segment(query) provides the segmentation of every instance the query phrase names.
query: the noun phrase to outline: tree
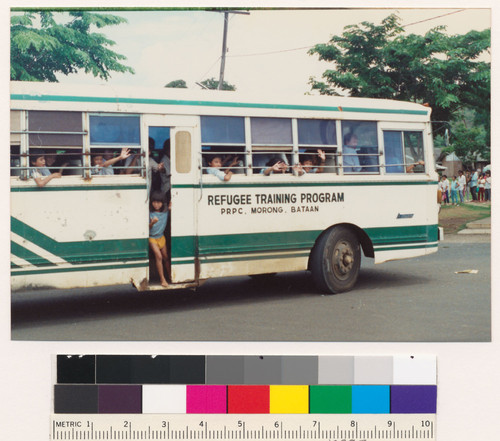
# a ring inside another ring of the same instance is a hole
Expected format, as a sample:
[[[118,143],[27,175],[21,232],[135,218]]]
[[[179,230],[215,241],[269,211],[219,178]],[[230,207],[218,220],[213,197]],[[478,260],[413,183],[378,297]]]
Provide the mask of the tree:
[[[423,103],[429,103],[433,110],[433,121],[450,121],[459,109],[467,107],[472,108],[487,121],[485,125],[489,125],[490,97],[490,63],[478,60],[481,54],[490,49],[490,30],[478,31],[471,31],[464,35],[450,36],[444,33],[444,27],[437,27],[429,31],[423,36],[412,34],[405,34],[398,17],[394,14],[387,17],[377,26],[368,22],[345,27],[342,36],[333,36],[328,43],[315,45],[308,53],[318,55],[320,60],[335,62],[334,68],[325,71],[323,75],[324,82],[311,78],[310,83],[313,90],[318,90],[321,94],[338,95],[340,90],[352,96],[385,98]]]
[[[116,53],[108,48],[116,44],[99,33],[92,32],[93,27],[100,29],[106,26],[127,23],[126,19],[108,14],[100,14],[83,11],[71,11],[67,12],[69,20],[62,24],[55,20],[54,13],[49,11],[26,12],[22,15],[12,15],[11,20],[11,80],[57,82],[56,74],[61,73],[67,75],[81,70],[106,80],[110,77],[110,71],[134,73],[133,69],[120,63],[119,60],[126,60],[125,56]],[[61,13],[57,17],[59,21],[66,16]]]
[[[163,87],[170,88],[187,88],[187,85],[185,81],[181,79],[177,80],[175,80],[170,82]]]
[[[449,146],[443,146],[443,152],[454,152],[464,165],[471,166],[480,158],[489,161],[490,159],[489,138],[489,133],[483,125],[478,122],[478,115],[472,109],[467,109],[458,111],[455,119],[450,125],[450,130],[451,134],[450,138],[451,142]]]
[[[219,81],[214,78],[203,80],[200,84],[209,89],[218,89],[219,83]],[[223,90],[235,91],[236,87],[235,86],[230,84],[223,80],[222,89]]]

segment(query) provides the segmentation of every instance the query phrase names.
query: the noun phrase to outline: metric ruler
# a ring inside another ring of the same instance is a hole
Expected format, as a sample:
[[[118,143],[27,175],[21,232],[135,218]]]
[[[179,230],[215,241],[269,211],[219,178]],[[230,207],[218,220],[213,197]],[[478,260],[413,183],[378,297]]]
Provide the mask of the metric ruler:
[[[219,440],[223,441],[244,440],[315,440],[338,441],[391,440],[435,440],[435,414],[231,414],[84,414],[54,414],[51,418],[51,440],[58,440],[193,440]]]

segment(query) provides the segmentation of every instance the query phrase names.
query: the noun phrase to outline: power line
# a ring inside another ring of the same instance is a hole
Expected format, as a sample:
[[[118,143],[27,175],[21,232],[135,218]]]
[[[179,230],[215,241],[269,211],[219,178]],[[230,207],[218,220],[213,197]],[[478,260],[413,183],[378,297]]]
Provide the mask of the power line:
[[[280,53],[290,52],[314,48],[315,44],[311,46],[308,46],[296,48],[273,51],[258,53],[231,55],[228,54],[227,57],[233,58],[242,57],[263,56],[266,55],[271,55]],[[437,19],[445,17],[451,15],[463,12],[467,9],[459,9],[461,10],[454,11],[444,14],[432,17],[422,20],[404,25],[400,26],[403,28],[414,25]],[[206,75],[221,58],[220,55],[204,76]]]
[[[461,9],[461,10],[454,11],[452,12],[437,16],[426,19],[412,23],[401,26],[404,27],[402,28],[425,22],[430,21],[435,19],[440,18],[447,16],[465,11],[465,9]]]
[[[313,48],[315,45],[310,46],[296,48],[288,49],[274,51],[258,53],[247,54],[231,55],[227,55],[227,57],[235,58],[238,57],[248,57],[253,56],[270,55],[280,53],[289,52]],[[465,11],[465,9],[461,9],[456,11],[432,17],[422,20],[404,25],[400,26],[403,28],[417,24],[423,23],[429,21]]]
[[[244,57],[262,55],[267,55],[279,53],[295,51],[307,49],[314,47],[314,45],[310,46],[302,47],[299,48],[287,49],[275,51],[260,53],[249,54],[233,55],[228,55],[228,57],[233,57],[231,58],[238,57]]]
[[[212,70],[216,63],[218,63],[221,58],[221,56],[219,56],[210,67],[206,72],[205,74],[201,76],[202,79]]]

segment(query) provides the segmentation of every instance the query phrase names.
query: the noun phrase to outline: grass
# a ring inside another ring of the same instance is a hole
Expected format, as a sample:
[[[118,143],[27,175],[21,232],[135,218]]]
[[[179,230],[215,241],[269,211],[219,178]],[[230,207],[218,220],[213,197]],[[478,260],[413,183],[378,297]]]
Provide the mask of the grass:
[[[453,234],[465,228],[467,223],[489,217],[491,216],[491,207],[490,203],[467,203],[457,206],[448,205],[446,206],[442,206],[439,215],[439,225],[444,228],[444,233]]]

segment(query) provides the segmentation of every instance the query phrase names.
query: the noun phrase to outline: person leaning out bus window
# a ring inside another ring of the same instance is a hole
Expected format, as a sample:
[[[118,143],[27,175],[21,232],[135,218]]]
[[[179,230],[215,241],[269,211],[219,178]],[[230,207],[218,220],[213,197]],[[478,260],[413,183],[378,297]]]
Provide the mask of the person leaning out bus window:
[[[215,176],[222,181],[229,181],[233,175],[232,171],[228,169],[224,171],[221,170],[222,164],[222,157],[219,155],[213,155],[208,162],[207,173]],[[229,167],[233,166],[235,164],[230,164]]]
[[[116,157],[106,160],[104,154],[98,154],[93,157],[94,167],[91,174],[100,175],[113,175],[114,173],[112,166],[119,161],[128,158],[130,155],[130,150],[127,148],[122,148],[120,155]]]
[[[275,156],[275,157],[271,158],[266,164],[266,168],[262,169],[259,173],[266,175],[264,176],[268,176],[272,174],[285,173],[287,172],[289,167],[287,163],[280,158]]]
[[[60,172],[52,173],[50,171],[47,167],[44,153],[41,150],[36,152],[32,152],[30,159],[30,162],[33,167],[30,172],[30,175],[34,180],[38,187],[43,187],[54,178],[59,178],[63,175]]]
[[[415,172],[414,168],[420,166],[424,166],[425,164],[426,163],[422,160],[420,160],[415,163],[414,163],[407,165],[405,169],[407,173],[413,173]]]
[[[344,136],[343,158],[343,162],[344,172],[351,173],[356,173],[361,171],[361,168],[357,150],[358,140],[357,136],[353,133],[349,133]]]
[[[326,160],[326,156],[324,151],[318,148],[317,152],[317,156],[320,161],[318,165],[315,165],[315,157],[309,154],[302,156],[299,164],[295,170],[298,176],[302,176],[303,174],[314,173],[323,173],[324,167]]]

